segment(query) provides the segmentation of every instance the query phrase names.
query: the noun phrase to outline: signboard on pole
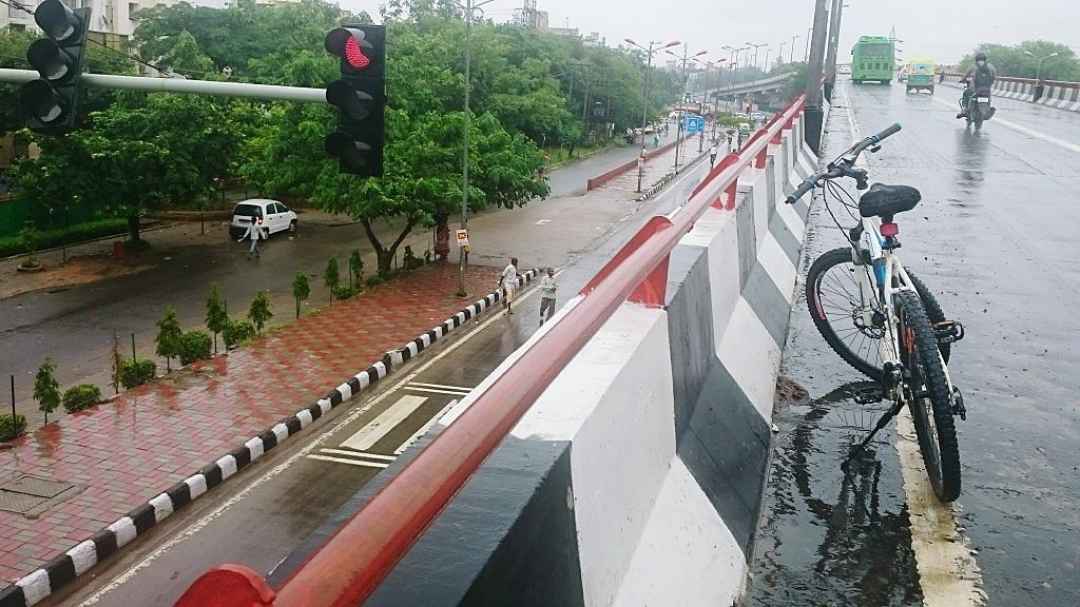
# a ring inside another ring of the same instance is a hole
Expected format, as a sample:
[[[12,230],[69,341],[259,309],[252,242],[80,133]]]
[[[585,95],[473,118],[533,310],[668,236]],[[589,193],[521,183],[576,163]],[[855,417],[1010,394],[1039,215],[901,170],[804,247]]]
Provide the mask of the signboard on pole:
[[[456,232],[456,239],[459,247],[465,247],[469,246],[468,233],[466,229],[457,229]]]
[[[686,133],[690,135],[703,132],[705,121],[702,116],[694,115],[687,115],[684,121],[685,122],[684,127]]]

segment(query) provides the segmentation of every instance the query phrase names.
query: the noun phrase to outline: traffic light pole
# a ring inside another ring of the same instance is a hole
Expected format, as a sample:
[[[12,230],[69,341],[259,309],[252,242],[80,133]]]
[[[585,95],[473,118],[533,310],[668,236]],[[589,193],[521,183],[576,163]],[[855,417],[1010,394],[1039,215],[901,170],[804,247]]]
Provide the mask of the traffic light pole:
[[[312,103],[326,103],[325,89],[256,84],[235,82],[192,80],[177,78],[161,78],[92,74],[84,73],[79,76],[82,84],[97,88],[151,92],[179,93],[237,97]],[[25,83],[39,78],[38,72],[31,70],[0,68],[0,82],[15,83]]]

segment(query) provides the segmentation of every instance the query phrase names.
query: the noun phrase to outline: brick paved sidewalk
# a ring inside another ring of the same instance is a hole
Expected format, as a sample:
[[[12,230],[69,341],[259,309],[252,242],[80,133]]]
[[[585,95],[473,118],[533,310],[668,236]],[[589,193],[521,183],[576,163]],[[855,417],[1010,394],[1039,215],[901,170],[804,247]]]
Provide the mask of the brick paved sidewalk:
[[[0,509],[0,589],[94,534],[268,427],[321,397],[350,376],[434,326],[495,287],[497,269],[471,266],[467,279],[472,297],[464,301],[452,295],[457,285],[457,266],[429,266],[282,328],[244,348],[203,363],[165,380],[121,394],[114,402],[65,417],[0,451],[0,485],[24,474],[77,484],[76,495],[52,506],[35,518]],[[0,493],[0,508],[5,507],[4,494]],[[291,314],[292,310],[277,310],[277,314]]]

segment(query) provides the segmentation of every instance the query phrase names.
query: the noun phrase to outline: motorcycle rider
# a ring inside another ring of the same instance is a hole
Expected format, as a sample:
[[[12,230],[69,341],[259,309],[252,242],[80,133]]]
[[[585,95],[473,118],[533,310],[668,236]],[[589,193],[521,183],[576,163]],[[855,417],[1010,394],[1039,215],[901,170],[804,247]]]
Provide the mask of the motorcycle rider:
[[[963,93],[962,102],[963,110],[957,114],[957,118],[966,118],[971,97],[977,94],[983,96],[989,96],[993,84],[996,79],[996,68],[988,60],[985,52],[978,52],[975,57],[975,65],[969,69],[963,80],[967,85]],[[991,108],[990,115],[991,117],[997,108]]]

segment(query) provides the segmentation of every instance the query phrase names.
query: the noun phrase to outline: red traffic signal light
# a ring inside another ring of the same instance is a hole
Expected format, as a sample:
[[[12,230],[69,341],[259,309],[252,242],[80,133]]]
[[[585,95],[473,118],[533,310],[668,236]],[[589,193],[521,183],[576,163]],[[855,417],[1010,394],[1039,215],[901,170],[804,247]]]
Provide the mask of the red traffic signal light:
[[[385,84],[385,30],[383,26],[371,25],[357,25],[337,28],[328,33],[325,40],[325,49],[339,58],[341,78],[329,84],[326,89],[326,101],[338,109],[339,118],[336,130],[326,137],[324,147],[329,154],[337,158],[344,172],[366,177],[378,177],[382,175],[382,161],[384,136]]]

